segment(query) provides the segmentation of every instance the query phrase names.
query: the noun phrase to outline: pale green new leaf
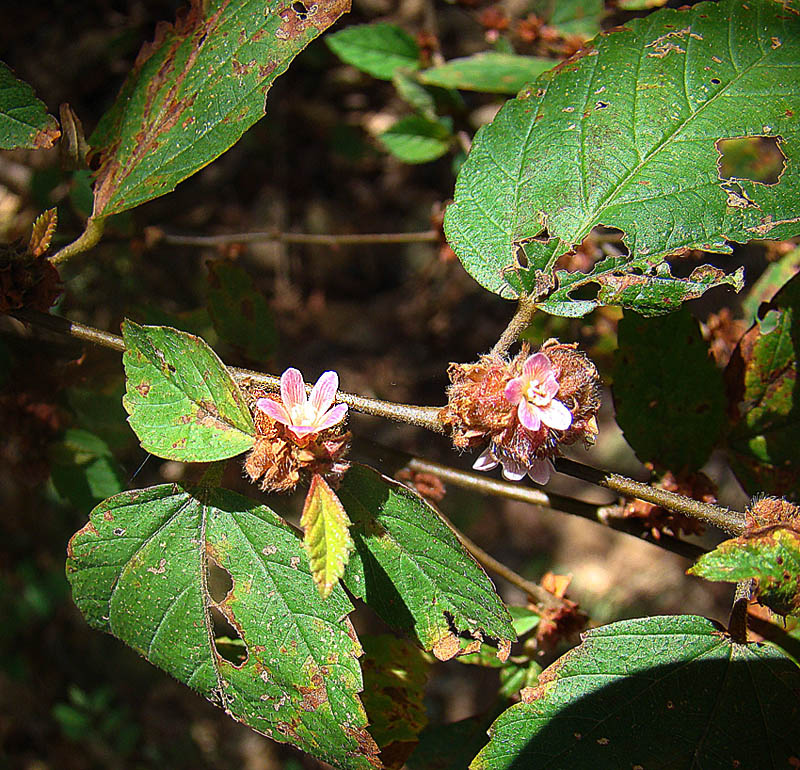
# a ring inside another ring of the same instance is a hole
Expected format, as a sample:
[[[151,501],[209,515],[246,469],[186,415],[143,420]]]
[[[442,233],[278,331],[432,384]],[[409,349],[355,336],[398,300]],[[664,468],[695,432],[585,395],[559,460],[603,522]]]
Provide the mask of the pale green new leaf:
[[[419,81],[428,85],[464,90],[493,93],[515,94],[524,86],[556,64],[554,60],[541,57],[525,56],[489,51],[462,58],[452,59],[441,65],[424,70],[418,74]]]
[[[378,139],[391,154],[404,162],[412,164],[426,163],[437,159],[446,153],[449,149],[452,137],[450,123],[442,119],[434,121],[419,115],[412,115],[400,119],[386,131],[380,134]]]
[[[778,649],[765,644],[736,644],[713,622],[697,616],[667,616],[622,621],[587,632],[581,645],[561,657],[539,676],[536,688],[522,691],[523,701],[506,710],[491,726],[489,743],[469,766],[474,770],[571,770],[578,767],[604,770],[639,767],[655,770],[678,768],[785,768],[800,754],[799,707],[800,669]]]
[[[667,256],[694,248],[725,253],[731,250],[729,241],[745,242],[757,238],[788,238],[800,232],[796,203],[800,192],[800,20],[796,0],[785,5],[769,0],[724,0],[680,10],[664,9],[595,38],[577,57],[546,73],[502,109],[492,124],[481,128],[457,180],[454,204],[447,208],[444,231],[466,269],[486,288],[507,297],[532,292],[545,303],[548,293],[568,283],[566,274],[552,275],[556,260],[579,244],[596,225],[621,229],[630,257],[576,285],[601,293],[632,278],[656,277],[656,270]],[[717,141],[738,136],[773,137],[786,159],[785,169],[776,184],[719,176]],[[562,306],[587,300],[565,292],[552,312],[580,315],[598,302],[566,312]],[[668,280],[651,288],[646,306],[657,307],[658,295],[671,291]],[[638,300],[628,297],[623,304],[638,310]]]
[[[139,438],[143,448],[159,457],[187,462],[208,462],[229,458],[244,452],[253,445],[255,431],[251,415],[243,395],[224,365],[209,346],[199,337],[167,327],[145,326],[126,320],[122,329],[126,347],[123,359],[128,389],[122,403],[129,415],[129,423]]]
[[[122,493],[103,502],[91,513],[90,522],[71,539],[68,550],[67,572],[76,605],[92,627],[113,634],[156,665],[194,689],[242,723],[276,740],[289,743],[342,770],[366,770],[377,767],[377,747],[366,729],[366,717],[358,695],[363,685],[357,657],[362,653],[347,615],[353,608],[340,586],[325,600],[318,595],[303,548],[294,532],[272,511],[228,490],[170,485]],[[214,614],[220,614],[240,637],[232,642],[216,641]],[[218,596],[210,586],[212,569],[226,574],[229,588]],[[222,654],[233,647],[240,653],[235,663]]]
[[[398,69],[415,70],[420,67],[420,50],[414,38],[397,25],[385,23],[351,26],[325,37],[325,41],[333,52],[345,62],[379,79],[390,80]]]
[[[327,597],[338,583],[344,572],[350,553],[354,547],[349,531],[350,523],[345,510],[335,493],[320,474],[315,474],[312,478],[309,490],[306,497],[300,522],[304,532],[304,545],[309,556],[312,574],[322,597]]]
[[[461,653],[459,634],[463,633],[474,639],[485,639],[498,649],[498,656],[505,661],[515,635],[508,612],[488,577],[430,505],[406,487],[385,477],[368,467],[354,464],[345,476],[338,494],[352,522],[351,533],[355,546],[344,576],[345,585],[356,596],[363,599],[391,626],[416,637],[422,647],[444,660]]]
[[[94,196],[94,218],[121,212],[173,190],[178,183],[197,172],[233,145],[264,113],[266,95],[274,80],[285,71],[296,55],[351,7],[349,0],[317,0],[306,5],[302,2],[266,4],[263,0],[241,0],[232,4],[226,0],[191,0],[191,6],[175,23],[158,25],[154,42],[144,45],[114,105],[103,117],[89,141],[99,160]]]

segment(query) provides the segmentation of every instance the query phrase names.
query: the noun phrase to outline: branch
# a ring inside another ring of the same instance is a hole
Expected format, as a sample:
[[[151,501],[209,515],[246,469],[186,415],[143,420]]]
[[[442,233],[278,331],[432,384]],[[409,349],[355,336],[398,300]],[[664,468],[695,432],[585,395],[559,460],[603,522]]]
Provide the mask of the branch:
[[[73,256],[77,254],[88,250],[98,243],[103,234],[105,223],[105,217],[100,217],[96,218],[90,217],[87,221],[83,233],[73,242],[65,246],[49,258],[52,264],[57,265],[63,263]]]
[[[491,351],[492,354],[502,356],[506,354],[511,346],[518,340],[520,335],[529,324],[536,309],[535,303],[530,297],[526,296],[519,299],[517,309],[513,317],[497,342],[493,347]]]
[[[221,246],[238,243],[277,242],[287,244],[304,244],[328,246],[398,244],[430,242],[435,243],[440,239],[440,232],[434,229],[419,232],[358,234],[316,234],[285,232],[274,230],[258,232],[235,233],[206,236],[169,234],[159,227],[150,227],[146,232],[152,243],[162,242],[172,245],[211,246]]]

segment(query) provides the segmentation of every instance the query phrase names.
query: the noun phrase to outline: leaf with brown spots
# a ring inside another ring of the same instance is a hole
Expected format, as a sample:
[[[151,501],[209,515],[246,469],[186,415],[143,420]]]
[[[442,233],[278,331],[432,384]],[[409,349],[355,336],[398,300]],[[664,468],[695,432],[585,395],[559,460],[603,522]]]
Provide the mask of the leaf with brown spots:
[[[93,216],[97,218],[124,211],[173,190],[178,183],[197,172],[232,146],[264,113],[266,95],[273,82],[303,48],[349,10],[350,0],[322,0],[306,4],[289,0],[267,3],[263,0],[192,0],[189,10],[178,15],[174,24],[159,23],[153,43],[144,45],[114,105],[103,118],[88,142],[99,158]]]
[[[586,632],[582,644],[565,654],[539,676],[537,686],[522,691],[522,702],[510,707],[491,725],[489,742],[470,765],[471,770],[510,770],[514,768],[668,768],[686,767],[767,768],[791,767],[790,757],[800,755],[800,700],[800,671],[793,661],[776,648],[767,645],[734,643],[714,622],[698,616],[665,616],[621,621]]]
[[[374,770],[380,767],[377,746],[367,732],[367,719],[359,697],[363,681],[357,658],[363,653],[347,616],[354,608],[338,584],[325,600],[319,596],[305,552],[294,531],[269,509],[226,489],[164,485],[110,497],[91,512],[90,522],[71,539],[68,549],[67,573],[75,602],[91,626],[116,636],[153,663],[196,690],[239,721],[279,742],[288,742],[341,770]]]
[[[169,327],[139,325],[127,319],[122,326],[126,348],[123,358],[125,368],[127,389],[123,404],[129,415],[129,423],[139,438],[143,448],[159,457],[187,462],[210,462],[235,456],[252,447],[255,431],[251,415],[243,395],[227,369],[214,352],[201,338]]]
[[[61,133],[56,119],[47,113],[46,107],[35,95],[30,85],[16,78],[8,66],[0,61],[0,149],[6,150],[17,149],[50,149],[55,143]]]

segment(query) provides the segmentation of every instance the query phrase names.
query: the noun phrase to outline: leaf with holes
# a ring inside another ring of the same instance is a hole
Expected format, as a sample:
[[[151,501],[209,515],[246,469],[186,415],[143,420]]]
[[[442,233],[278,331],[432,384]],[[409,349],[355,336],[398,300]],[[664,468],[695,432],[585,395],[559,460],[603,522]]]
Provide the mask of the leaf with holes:
[[[720,440],[725,423],[723,376],[709,355],[708,345],[703,339],[698,323],[685,308],[668,316],[645,320],[631,313],[626,313],[618,325],[618,348],[615,354],[612,389],[618,425],[640,460],[677,472],[682,469],[699,470]],[[652,428],[654,415],[658,421],[657,429]]]
[[[586,632],[581,645],[565,654],[540,675],[537,687],[523,691],[523,701],[506,710],[491,726],[489,743],[469,766],[474,770],[503,770],[513,768],[612,768],[739,767],[744,768],[789,767],[800,752],[800,732],[795,728],[800,718],[800,669],[778,649],[764,644],[736,644],[712,621],[696,616],[667,616],[622,621]]]
[[[304,531],[304,545],[309,556],[312,574],[322,596],[327,597],[342,577],[350,554],[354,546],[349,532],[350,522],[339,499],[321,475],[314,473],[304,504],[300,524]]]
[[[264,296],[254,286],[252,277],[240,266],[228,260],[221,259],[208,263],[208,310],[214,325],[221,339],[242,350],[253,361],[263,361],[273,353],[277,344],[277,333],[272,313]]]
[[[441,65],[424,70],[418,74],[419,80],[424,84],[446,88],[492,93],[516,94],[522,87],[556,64],[554,60],[541,57],[524,56],[490,51],[448,61]]]
[[[759,602],[781,616],[800,616],[800,523],[786,526],[772,525],[757,529],[741,537],[724,541],[712,551],[704,555],[687,572],[698,577],[713,581],[737,582],[752,579],[756,581],[755,595]]]
[[[384,23],[352,26],[327,36],[325,40],[331,50],[343,61],[376,78],[390,81],[398,69],[412,71],[420,68],[420,52],[419,47],[413,37],[396,25]]]
[[[357,658],[362,653],[348,618],[353,607],[339,586],[324,600],[318,595],[304,550],[294,532],[270,510],[226,489],[164,485],[113,496],[94,509],[86,526],[72,537],[68,550],[67,573],[76,605],[92,627],[116,636],[163,670],[195,689],[239,721],[276,740],[289,743],[338,768],[366,770],[377,766],[377,748],[366,730],[366,717],[358,696],[363,684]],[[220,653],[237,645],[215,643],[215,614],[238,636],[240,652],[233,663]],[[212,566],[227,575],[229,590],[213,596],[208,584]]]
[[[595,226],[621,229],[630,255],[614,264],[612,273],[596,273],[594,282],[611,288],[611,303],[621,276],[652,271],[669,256],[693,249],[730,253],[729,241],[745,242],[757,238],[787,238],[800,233],[796,202],[800,192],[800,15],[794,0],[786,5],[768,0],[723,0],[680,10],[663,9],[599,36],[575,57],[543,75],[502,108],[493,122],[479,131],[457,179],[454,203],[446,210],[446,237],[468,271],[483,287],[507,297],[530,293],[545,304],[549,293],[569,284],[567,276],[553,274],[557,259],[569,271],[569,255]],[[736,137],[757,137],[754,141],[768,140],[783,155],[785,168],[774,185],[748,178],[721,178],[719,141]],[[564,291],[557,298],[561,305],[584,300]],[[580,315],[593,305],[583,305],[566,314]],[[644,305],[653,309],[653,296],[648,296]],[[580,271],[573,284],[586,278]],[[629,306],[639,309],[635,296]]]
[[[728,386],[729,410],[737,419],[728,439],[729,455],[734,472],[747,491],[752,494],[767,488],[774,494],[793,494],[797,492],[797,469],[800,465],[800,443],[797,438],[800,427],[800,391],[798,387],[798,362],[800,358],[800,275],[796,275],[782,288],[769,304],[762,307],[762,316],[741,340],[730,360],[725,374]]]
[[[209,462],[235,456],[252,447],[254,430],[252,417],[242,394],[227,369],[209,346],[199,337],[167,327],[155,326],[141,326],[127,319],[122,327],[126,348],[123,358],[128,388],[122,402],[129,415],[129,422],[144,449],[159,457],[187,462]]]
[[[462,653],[459,635],[464,634],[473,638],[470,652],[478,648],[484,638],[498,648],[497,655],[504,661],[508,655],[511,642],[516,638],[509,615],[490,580],[428,503],[406,487],[365,466],[354,464],[345,476],[338,494],[352,522],[351,533],[355,546],[344,576],[345,585],[356,596],[363,599],[392,627],[415,636],[421,646],[441,659],[448,659]]]
[[[45,105],[36,97],[31,86],[15,77],[11,69],[0,61],[0,149],[6,150],[17,149],[51,149],[61,133],[56,119],[47,113]]]
[[[116,101],[102,119],[89,141],[99,160],[94,196],[94,218],[121,212],[173,190],[177,184],[198,171],[232,146],[264,114],[266,94],[274,81],[304,47],[350,9],[349,0],[321,0],[307,4],[301,1],[281,0],[265,7],[263,0],[244,0],[232,4],[225,0],[192,0],[190,9],[171,24],[158,25],[154,42],[144,45]]]

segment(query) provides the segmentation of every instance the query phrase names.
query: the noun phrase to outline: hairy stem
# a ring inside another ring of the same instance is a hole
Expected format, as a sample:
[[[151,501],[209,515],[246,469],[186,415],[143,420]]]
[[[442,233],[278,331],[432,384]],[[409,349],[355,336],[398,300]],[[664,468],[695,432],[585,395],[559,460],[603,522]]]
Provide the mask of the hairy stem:
[[[147,232],[153,242],[161,242],[172,245],[209,246],[219,246],[239,243],[277,242],[287,244],[303,244],[328,246],[397,244],[412,243],[437,242],[440,237],[439,231],[433,229],[419,232],[356,234],[317,234],[286,232],[275,230],[259,232],[221,234],[212,236],[182,235],[167,233],[157,227],[151,227]]]
[[[508,325],[497,342],[492,348],[491,353],[495,355],[502,356],[506,354],[510,348],[518,339],[523,330],[529,325],[536,308],[535,304],[530,297],[523,297],[519,299],[517,308],[515,313]]]
[[[83,233],[73,242],[65,246],[49,258],[51,262],[55,265],[61,264],[77,254],[88,250],[97,244],[102,236],[104,229],[105,221],[105,217],[100,217],[96,218],[90,217],[87,221]]]

